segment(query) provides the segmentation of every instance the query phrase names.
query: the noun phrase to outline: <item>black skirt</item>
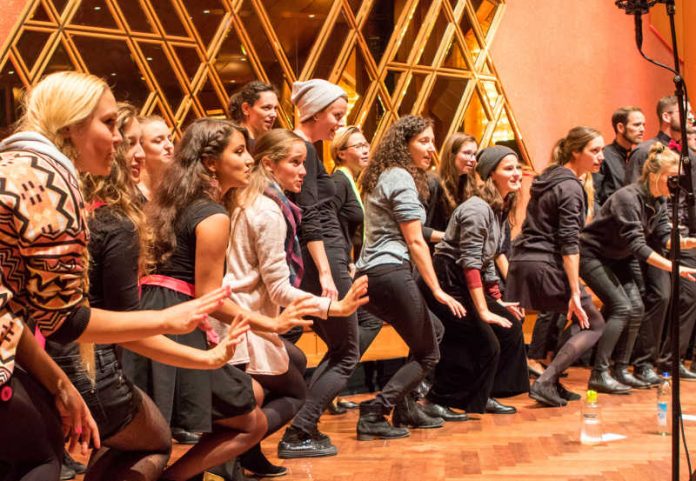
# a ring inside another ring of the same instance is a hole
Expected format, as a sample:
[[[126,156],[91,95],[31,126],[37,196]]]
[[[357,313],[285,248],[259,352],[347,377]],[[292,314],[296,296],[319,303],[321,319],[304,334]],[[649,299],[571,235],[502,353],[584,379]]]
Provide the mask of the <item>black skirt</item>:
[[[570,289],[564,269],[551,262],[535,260],[518,260],[512,259],[510,263],[504,296],[505,300],[519,302],[521,307],[542,312],[554,312],[563,313],[567,312],[570,295]]]
[[[428,396],[431,401],[448,406],[464,409],[468,412],[484,413],[487,399],[491,396],[506,397],[528,392],[529,386],[521,322],[493,299],[486,296],[490,311],[511,321],[512,327],[508,329],[486,323],[479,318],[471,297],[461,268],[452,260],[439,256],[434,256],[434,267],[442,289],[462,303],[467,311],[467,315],[461,319],[454,317],[446,306],[436,301],[423,281],[419,279],[419,284],[430,309],[440,318],[445,328],[444,336],[440,346],[441,358],[435,370],[434,384]]]
[[[252,411],[256,405],[250,378],[247,374],[232,366],[226,366],[215,371],[178,368],[160,363],[131,352],[124,350],[122,360],[124,372],[135,384],[151,396],[170,425],[192,431],[209,433],[212,429],[212,421],[241,415]],[[187,301],[191,298],[181,293],[160,286],[143,286],[141,302],[141,309],[161,309]],[[203,350],[207,349],[206,335],[202,330],[197,329],[188,334],[167,336],[178,343]]]

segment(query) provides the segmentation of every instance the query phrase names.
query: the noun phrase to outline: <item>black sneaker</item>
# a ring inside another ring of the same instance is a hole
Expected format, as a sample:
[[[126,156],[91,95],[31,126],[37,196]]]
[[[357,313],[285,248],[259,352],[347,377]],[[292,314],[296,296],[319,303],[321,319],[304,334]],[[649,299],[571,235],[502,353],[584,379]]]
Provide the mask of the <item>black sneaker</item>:
[[[77,461],[73,458],[71,456],[66,450],[64,454],[63,464],[68,466],[74,470],[78,474],[84,474],[87,469],[85,465]]]
[[[282,459],[287,459],[311,457],[317,457],[332,456],[337,454],[337,449],[331,442],[330,438],[315,429],[313,433],[308,433],[294,426],[290,426],[286,430],[281,441],[278,443],[278,457]]]

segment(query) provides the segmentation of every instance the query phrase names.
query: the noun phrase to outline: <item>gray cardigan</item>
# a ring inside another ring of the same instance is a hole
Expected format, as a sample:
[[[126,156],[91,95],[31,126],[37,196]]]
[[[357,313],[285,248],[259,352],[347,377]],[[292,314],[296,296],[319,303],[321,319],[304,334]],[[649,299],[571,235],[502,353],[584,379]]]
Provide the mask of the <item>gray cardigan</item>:
[[[443,240],[435,246],[435,255],[440,255],[451,259],[464,269],[480,269],[483,282],[489,284],[499,281],[494,262],[496,257],[501,253],[504,228],[501,220],[487,203],[477,196],[473,196],[457,207],[450,218]]]

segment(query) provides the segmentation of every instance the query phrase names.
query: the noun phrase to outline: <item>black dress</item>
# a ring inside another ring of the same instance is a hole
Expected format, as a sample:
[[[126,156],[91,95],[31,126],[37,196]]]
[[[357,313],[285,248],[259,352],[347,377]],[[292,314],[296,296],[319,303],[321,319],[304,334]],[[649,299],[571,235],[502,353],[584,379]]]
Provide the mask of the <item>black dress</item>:
[[[230,365],[214,371],[176,368],[125,351],[123,362],[127,373],[137,385],[151,396],[172,426],[199,432],[211,432],[211,421],[239,415],[249,412],[256,406],[249,376]],[[215,214],[228,214],[222,206],[211,200],[202,199],[194,202],[181,213],[176,222],[176,248],[167,262],[157,267],[156,274],[170,277],[193,285],[195,281],[196,238],[195,229],[200,222]],[[163,309],[192,299],[188,295],[161,286],[146,285],[142,287],[141,309]],[[179,343],[203,350],[207,349],[206,335],[202,330],[197,329],[188,334],[167,336]]]

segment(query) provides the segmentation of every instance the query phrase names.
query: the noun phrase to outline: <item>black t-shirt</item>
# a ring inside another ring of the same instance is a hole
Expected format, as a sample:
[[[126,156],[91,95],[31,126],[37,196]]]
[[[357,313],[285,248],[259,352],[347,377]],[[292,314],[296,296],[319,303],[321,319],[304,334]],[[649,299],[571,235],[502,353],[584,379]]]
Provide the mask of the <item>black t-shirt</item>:
[[[319,158],[315,148],[310,142],[305,142],[307,150],[307,156],[305,162],[306,174],[301,192],[297,194],[290,194],[289,198],[301,208],[302,214],[302,219],[300,227],[300,241],[303,247],[306,246],[307,242],[320,240],[324,241],[325,247],[345,248],[343,236],[336,212],[331,203],[336,193],[335,184],[327,173],[322,162]]]
[[[129,219],[108,206],[103,206],[95,210],[88,221],[90,236],[88,247],[90,257],[89,286],[89,300],[92,307],[116,311],[138,310],[139,302],[138,274],[139,240],[135,227]],[[79,345],[74,342],[62,344],[48,338],[46,346],[47,352],[55,357],[79,355]]]
[[[356,249],[355,258],[359,257],[359,252],[362,245],[362,228],[364,220],[364,212],[359,202],[347,176],[343,172],[337,171],[331,177],[335,185],[336,193],[332,201],[335,210],[339,221],[344,243],[349,259],[353,259],[353,255],[352,250],[355,244]]]
[[[175,228],[176,234],[176,246],[173,253],[165,263],[157,267],[157,274],[172,277],[195,285],[196,234],[195,230],[198,224],[210,216],[217,214],[229,215],[224,207],[210,199],[198,199],[182,211],[176,222]]]

